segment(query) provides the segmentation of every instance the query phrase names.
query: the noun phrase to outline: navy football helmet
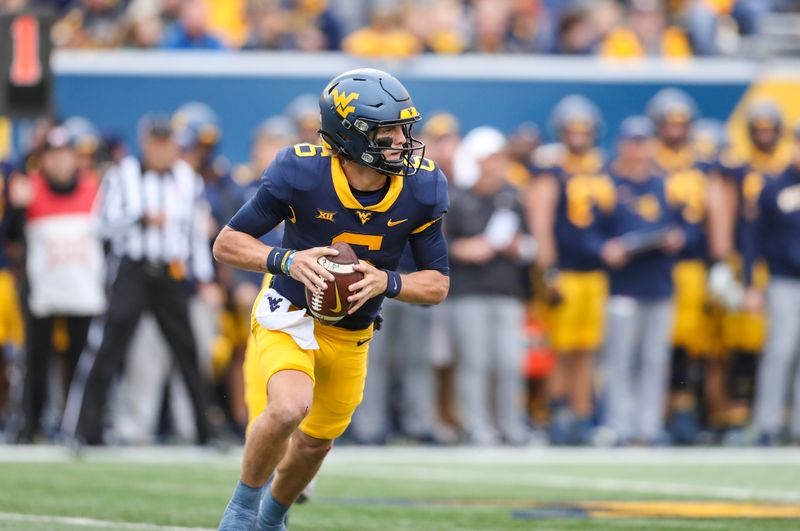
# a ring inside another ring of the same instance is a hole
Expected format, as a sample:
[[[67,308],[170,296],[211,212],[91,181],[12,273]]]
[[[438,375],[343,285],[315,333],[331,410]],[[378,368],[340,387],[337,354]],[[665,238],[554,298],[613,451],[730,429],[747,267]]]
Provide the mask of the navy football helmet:
[[[187,150],[201,144],[213,147],[219,143],[222,135],[217,114],[210,106],[201,102],[188,102],[179,107],[172,116],[172,126],[176,133],[178,141],[182,149]]]
[[[587,98],[583,96],[575,94],[571,94],[561,99],[557,104],[551,113],[549,120],[549,125],[552,132],[556,138],[561,138],[565,130],[569,128],[579,128],[591,130],[597,137],[601,134],[603,126],[601,113],[595,104]]]
[[[411,136],[412,125],[421,119],[407,90],[395,77],[381,70],[365,68],[346,72],[333,79],[324,89],[319,99],[321,118],[320,136],[333,151],[349,159],[385,174],[400,174],[409,175],[415,173],[419,166],[419,159],[416,164],[410,158],[418,151],[421,158],[424,154],[424,143]],[[390,145],[378,144],[374,138],[374,132],[380,127],[402,126],[406,141],[401,150],[401,158],[389,161],[384,155],[386,151],[398,151]]]
[[[761,100],[749,105],[746,116],[748,129],[752,130],[757,127],[774,127],[780,133],[783,128],[783,119],[781,111],[777,104],[770,100]]]
[[[680,89],[669,87],[661,90],[654,95],[647,105],[647,115],[657,126],[667,120],[685,122],[692,122],[697,116],[697,107],[695,101],[684,91]]]

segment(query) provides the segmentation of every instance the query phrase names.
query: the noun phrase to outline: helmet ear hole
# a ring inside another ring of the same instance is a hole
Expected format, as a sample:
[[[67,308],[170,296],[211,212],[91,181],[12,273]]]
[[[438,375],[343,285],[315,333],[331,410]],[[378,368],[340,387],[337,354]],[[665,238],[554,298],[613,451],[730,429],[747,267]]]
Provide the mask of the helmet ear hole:
[[[340,131],[337,131],[336,134],[339,138],[341,140],[344,142],[348,142],[350,141],[350,137],[347,134]]]

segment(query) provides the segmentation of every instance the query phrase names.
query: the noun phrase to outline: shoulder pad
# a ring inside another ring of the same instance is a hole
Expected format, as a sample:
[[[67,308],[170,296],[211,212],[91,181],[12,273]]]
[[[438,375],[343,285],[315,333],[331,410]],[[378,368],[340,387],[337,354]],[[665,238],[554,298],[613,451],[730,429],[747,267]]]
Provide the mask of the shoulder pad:
[[[283,182],[286,187],[303,191],[308,191],[318,186],[323,176],[330,173],[330,154],[321,146],[305,143],[287,147],[278,152],[274,161],[264,172],[262,179],[269,179],[276,182]]]
[[[442,171],[433,162],[428,159],[422,160],[430,163],[430,168],[426,168],[424,162],[417,173],[406,178],[406,182],[410,188],[413,195],[418,202],[428,207],[433,207],[433,218],[438,218],[447,211],[449,202],[448,195],[448,185],[446,177]]]

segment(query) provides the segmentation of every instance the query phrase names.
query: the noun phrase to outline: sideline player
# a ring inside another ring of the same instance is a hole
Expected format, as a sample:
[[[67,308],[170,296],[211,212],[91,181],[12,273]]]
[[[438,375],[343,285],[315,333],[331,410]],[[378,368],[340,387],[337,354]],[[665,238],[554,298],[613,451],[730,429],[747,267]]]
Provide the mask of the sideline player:
[[[693,444],[699,432],[692,376],[696,371],[699,360],[711,350],[709,338],[711,332],[707,309],[706,278],[707,239],[706,232],[707,177],[689,142],[690,128],[696,117],[696,104],[683,90],[665,87],[648,102],[647,113],[656,128],[655,163],[658,169],[665,177],[667,199],[671,205],[679,208],[687,231],[693,231],[695,245],[683,248],[672,271],[675,303],[670,394],[670,430],[674,442],[678,444]]]
[[[448,206],[446,176],[430,161],[414,154],[425,146],[411,136],[411,126],[421,118],[403,84],[387,73],[372,69],[357,69],[335,77],[320,96],[323,147],[303,143],[282,151],[266,171],[258,191],[221,232],[214,245],[215,258],[238,268],[273,273],[272,285],[261,292],[255,306],[252,332],[260,357],[258,368],[267,383],[261,390],[246,390],[248,396],[261,393],[264,411],[254,419],[246,441],[240,480],[222,518],[220,529],[285,529],[285,517],[289,507],[318,470],[334,439],[343,433],[361,399],[366,373],[367,349],[383,296],[410,303],[437,304],[445,298],[449,287],[447,249],[440,222]],[[350,286],[350,314],[334,326],[323,326],[305,314],[304,289],[321,290],[334,278],[316,261],[323,256],[338,254],[327,246],[338,240],[352,245],[361,261],[355,267],[365,278]],[[407,241],[421,270],[400,276],[395,270]],[[286,219],[283,247],[269,247],[256,239]]]
[[[730,399],[726,421],[728,429],[723,442],[732,446],[747,442],[744,428],[749,420],[751,402],[753,398],[757,362],[766,336],[766,319],[760,299],[760,291],[769,283],[766,265],[762,260],[755,264],[741,263],[748,255],[741,246],[746,243],[743,237],[758,219],[758,198],[765,184],[779,175],[790,165],[792,156],[791,146],[781,142],[783,120],[780,109],[770,100],[760,100],[750,105],[747,111],[749,152],[742,157],[730,150],[720,157],[720,177],[714,185],[719,190],[713,194],[719,201],[709,203],[709,207],[721,209],[721,215],[712,216],[711,239],[714,258],[734,263],[747,290],[739,311],[733,311],[726,315],[723,330],[723,342],[730,355],[729,378],[728,384]]]
[[[539,247],[537,263],[545,273],[553,294],[549,316],[551,343],[560,355],[551,383],[551,408],[550,439],[552,444],[585,444],[589,442],[593,410],[593,372],[594,358],[603,340],[607,280],[601,260],[585,248],[584,241],[588,229],[595,223],[595,211],[610,212],[615,207],[614,184],[605,172],[603,156],[595,145],[601,125],[600,112],[592,102],[579,95],[570,95],[561,100],[554,109],[551,118],[551,126],[563,145],[563,154],[550,164],[537,164],[532,194],[532,224]]]

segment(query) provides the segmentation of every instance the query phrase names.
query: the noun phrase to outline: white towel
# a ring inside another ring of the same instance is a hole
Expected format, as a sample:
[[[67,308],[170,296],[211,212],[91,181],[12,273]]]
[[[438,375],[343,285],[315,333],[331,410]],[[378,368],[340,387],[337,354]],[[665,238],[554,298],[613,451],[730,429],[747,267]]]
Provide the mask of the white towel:
[[[290,301],[274,289],[270,287],[263,295],[255,311],[255,317],[259,324],[268,329],[282,331],[290,335],[300,348],[307,350],[315,350],[320,348],[314,334],[314,327],[313,318],[307,315],[304,309],[289,311]]]

